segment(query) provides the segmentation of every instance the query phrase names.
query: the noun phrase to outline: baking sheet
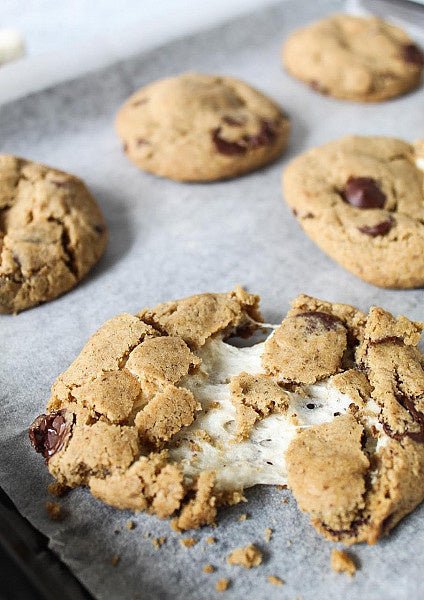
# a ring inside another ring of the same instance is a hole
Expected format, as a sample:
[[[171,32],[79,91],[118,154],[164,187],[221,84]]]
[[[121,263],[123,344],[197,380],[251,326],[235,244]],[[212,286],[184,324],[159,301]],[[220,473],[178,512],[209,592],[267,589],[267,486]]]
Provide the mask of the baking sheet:
[[[278,322],[294,295],[303,292],[335,301],[352,303],[365,310],[374,303],[423,321],[423,291],[390,291],[377,289],[357,279],[330,260],[305,237],[281,199],[280,172],[289,159],[305,149],[347,133],[395,135],[411,140],[424,135],[424,89],[382,104],[365,105],[342,102],[318,95],[282,72],[279,60],[280,42],[291,29],[342,7],[338,0],[290,1],[126,61],[103,70],[0,108],[0,150],[25,156],[73,172],[85,179],[101,205],[111,230],[107,255],[79,287],[55,301],[15,316],[0,316],[0,376],[1,382],[0,483],[23,514],[51,539],[51,547],[98,599],[207,599],[215,597],[214,582],[223,576],[232,579],[226,598],[237,598],[369,599],[419,599],[424,543],[424,505],[403,521],[389,537],[373,547],[354,547],[362,567],[354,579],[331,572],[328,559],[333,545],[321,539],[298,510],[289,492],[265,487],[248,491],[249,503],[220,511],[218,528],[205,528],[192,534],[199,542],[191,549],[182,548],[169,523],[156,518],[116,511],[93,499],[86,490],[76,490],[61,501],[68,515],[63,522],[50,522],[44,507],[49,476],[41,458],[30,449],[26,427],[44,408],[52,381],[72,361],[90,334],[112,315],[201,291],[227,291],[238,283],[261,295],[265,320]],[[116,108],[135,89],[153,79],[190,69],[231,75],[245,79],[274,97],[292,117],[293,133],[288,153],[273,166],[233,181],[199,185],[175,183],[139,172],[124,156],[112,125]],[[225,557],[232,548],[251,542],[257,543],[265,553],[264,565],[249,571],[226,565]],[[287,582],[280,589],[266,582],[267,575],[277,575]],[[150,538],[165,536],[167,541],[157,551]],[[208,562],[217,567],[216,574],[203,574],[201,568]],[[275,530],[269,545],[262,537],[266,526]],[[213,534],[218,542],[210,547],[204,540]],[[251,518],[239,523],[238,516],[247,511]],[[130,531],[125,525],[132,517],[137,527]],[[118,566],[110,564],[114,555],[121,557]]]

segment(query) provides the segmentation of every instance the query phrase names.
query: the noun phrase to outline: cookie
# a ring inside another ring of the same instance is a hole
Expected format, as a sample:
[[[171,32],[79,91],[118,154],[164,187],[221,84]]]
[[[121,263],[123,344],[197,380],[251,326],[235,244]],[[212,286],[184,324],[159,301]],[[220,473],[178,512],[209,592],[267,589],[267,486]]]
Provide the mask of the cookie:
[[[156,81],[142,88],[130,97],[117,113],[116,129],[123,142],[124,151],[130,160],[143,170],[179,181],[208,181],[234,177],[258,168],[276,159],[286,147],[290,130],[289,119],[274,102],[247,84],[234,78],[194,73],[187,73]]]
[[[417,346],[424,324],[395,317],[375,306],[366,314],[351,306],[331,303],[303,295],[297,297],[280,325],[263,325],[258,307],[259,298],[238,288],[228,294],[202,294],[141,311],[138,315],[121,314],[107,322],[93,335],[74,362],[54,383],[47,412],[39,416],[30,427],[30,440],[61,487],[87,486],[98,499],[120,509],[142,510],[172,519],[173,528],[179,531],[214,523],[219,506],[244,501],[243,489],[259,484],[289,485],[301,509],[310,514],[312,525],[330,541],[373,543],[424,499],[424,358]],[[256,329],[269,330],[265,341],[242,347],[231,344],[229,339],[246,335]]]
[[[103,254],[107,240],[106,226],[99,208],[82,181],[71,175],[40,164],[10,155],[0,155],[0,313],[16,313],[33,306],[53,299],[73,288],[88,272]]]
[[[337,98],[355,101],[370,102],[380,101],[397,96],[417,87],[420,83],[424,62],[424,53],[403,30],[376,17],[365,18],[344,14],[335,14],[293,32],[284,43],[282,51],[283,64],[289,73],[307,84],[314,90]]]
[[[352,273],[371,284],[386,288],[411,288],[424,286],[424,172],[420,155],[422,142],[412,145],[394,138],[357,136],[342,138],[306,152],[293,160],[283,172],[283,191],[285,199],[305,232],[324,252]]]

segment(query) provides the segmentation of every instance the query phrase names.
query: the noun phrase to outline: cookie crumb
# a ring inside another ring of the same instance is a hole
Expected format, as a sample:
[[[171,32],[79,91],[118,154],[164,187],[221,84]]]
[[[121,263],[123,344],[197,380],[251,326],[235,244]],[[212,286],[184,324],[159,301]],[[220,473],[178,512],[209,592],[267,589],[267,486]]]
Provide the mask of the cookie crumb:
[[[112,566],[116,567],[120,561],[120,556],[118,555],[113,555],[110,562],[111,562]]]
[[[128,530],[132,530],[134,529],[136,525],[134,521],[130,520],[129,519],[126,523],[126,527]]]
[[[212,545],[210,544],[215,544],[216,542],[216,538],[211,536],[210,536],[205,540],[207,544]]]
[[[273,532],[273,530],[269,527],[265,529],[264,534],[264,538],[267,543],[269,543],[271,539]]]
[[[288,499],[289,498],[285,497],[281,499],[281,502],[284,504],[288,504]]]
[[[267,578],[267,581],[272,584],[277,586],[281,586],[284,584],[284,580],[278,577],[273,575],[269,575]]]
[[[246,513],[244,513],[240,515],[238,519],[239,522],[242,522],[247,520],[248,516]]]
[[[285,484],[279,484],[278,486],[277,484],[277,489],[281,490],[285,490],[288,489],[287,485]]]
[[[59,521],[63,520],[66,514],[59,503],[55,502],[46,502],[46,505],[45,505],[47,513],[50,519],[54,521]]]
[[[227,590],[229,586],[230,582],[229,579],[225,578],[222,578],[217,581],[215,585],[215,590],[219,592],[223,592]]]
[[[230,553],[227,558],[227,563],[231,565],[237,565],[249,569],[260,565],[262,561],[262,554],[258,548],[254,544],[250,544],[244,547],[237,548]]]
[[[56,481],[51,483],[50,483],[47,488],[48,493],[56,497],[61,497],[65,495],[69,489],[67,486]]]
[[[165,543],[166,539],[165,537],[161,536],[162,537],[152,538],[151,541],[152,545],[157,549],[158,549]]]
[[[210,564],[207,564],[203,566],[202,571],[209,574],[215,572],[215,568],[214,566]]]
[[[186,548],[188,548],[192,547],[197,544],[197,539],[190,537],[189,538],[185,538],[178,540],[180,541],[180,545]]]
[[[352,556],[343,550],[333,549],[331,555],[331,566],[334,571],[340,573],[345,573],[352,577],[355,573],[357,569],[356,564]]]

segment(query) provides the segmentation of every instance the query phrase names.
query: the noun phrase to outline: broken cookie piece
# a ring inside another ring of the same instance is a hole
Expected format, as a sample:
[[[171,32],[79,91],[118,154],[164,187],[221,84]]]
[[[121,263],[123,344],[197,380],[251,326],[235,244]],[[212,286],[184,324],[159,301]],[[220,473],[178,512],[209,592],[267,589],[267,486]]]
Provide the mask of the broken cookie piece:
[[[107,231],[104,219],[96,202],[80,179],[74,176],[41,164],[10,155],[0,155],[0,313],[16,313],[36,305],[53,299],[68,291],[81,281],[103,254],[107,240]]]
[[[334,571],[340,573],[345,573],[351,577],[356,573],[357,568],[356,563],[351,555],[343,550],[333,549],[331,555],[331,566]]]
[[[227,564],[241,566],[248,569],[255,567],[260,565],[262,561],[262,553],[254,544],[250,544],[244,547],[237,548],[231,552],[227,558]]]
[[[124,314],[108,321],[93,335],[74,362],[54,383],[47,411],[36,419],[29,430],[33,447],[44,456],[50,472],[62,487],[87,486],[93,495],[116,508],[150,512],[162,518],[172,518],[172,526],[177,532],[213,524],[220,506],[245,500],[243,490],[262,483],[290,487],[301,509],[308,513],[315,528],[326,538],[348,544],[362,541],[373,543],[392,528],[424,499],[424,358],[417,345],[424,326],[374,307],[366,314],[348,305],[330,303],[304,295],[297,297],[280,325],[262,324],[257,297],[238,288],[226,294],[202,294],[143,310],[136,316]],[[257,329],[270,332],[264,341],[234,346],[233,340]],[[230,560],[258,562],[259,553],[249,546]]]

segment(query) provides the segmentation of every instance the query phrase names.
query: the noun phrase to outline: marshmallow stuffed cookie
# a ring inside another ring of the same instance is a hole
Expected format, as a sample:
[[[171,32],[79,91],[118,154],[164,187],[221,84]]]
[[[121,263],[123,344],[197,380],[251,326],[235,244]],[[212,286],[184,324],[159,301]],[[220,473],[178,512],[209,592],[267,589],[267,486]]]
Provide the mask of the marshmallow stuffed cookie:
[[[205,293],[143,310],[138,315],[122,314],[106,322],[89,340],[79,355],[54,384],[46,413],[39,416],[30,427],[30,438],[36,450],[44,456],[50,472],[63,487],[87,486],[93,495],[114,507],[149,512],[173,520],[174,529],[186,530],[215,522],[218,506],[241,501],[244,489],[259,484],[288,484],[302,510],[309,513],[313,526],[325,537],[333,541],[375,543],[424,499],[424,358],[417,346],[423,325],[374,307],[366,314],[348,305],[334,304],[303,295],[296,298],[280,326],[263,324],[258,308],[259,298],[239,288],[227,294]],[[268,336],[264,341],[236,346],[236,341],[260,331]]]

